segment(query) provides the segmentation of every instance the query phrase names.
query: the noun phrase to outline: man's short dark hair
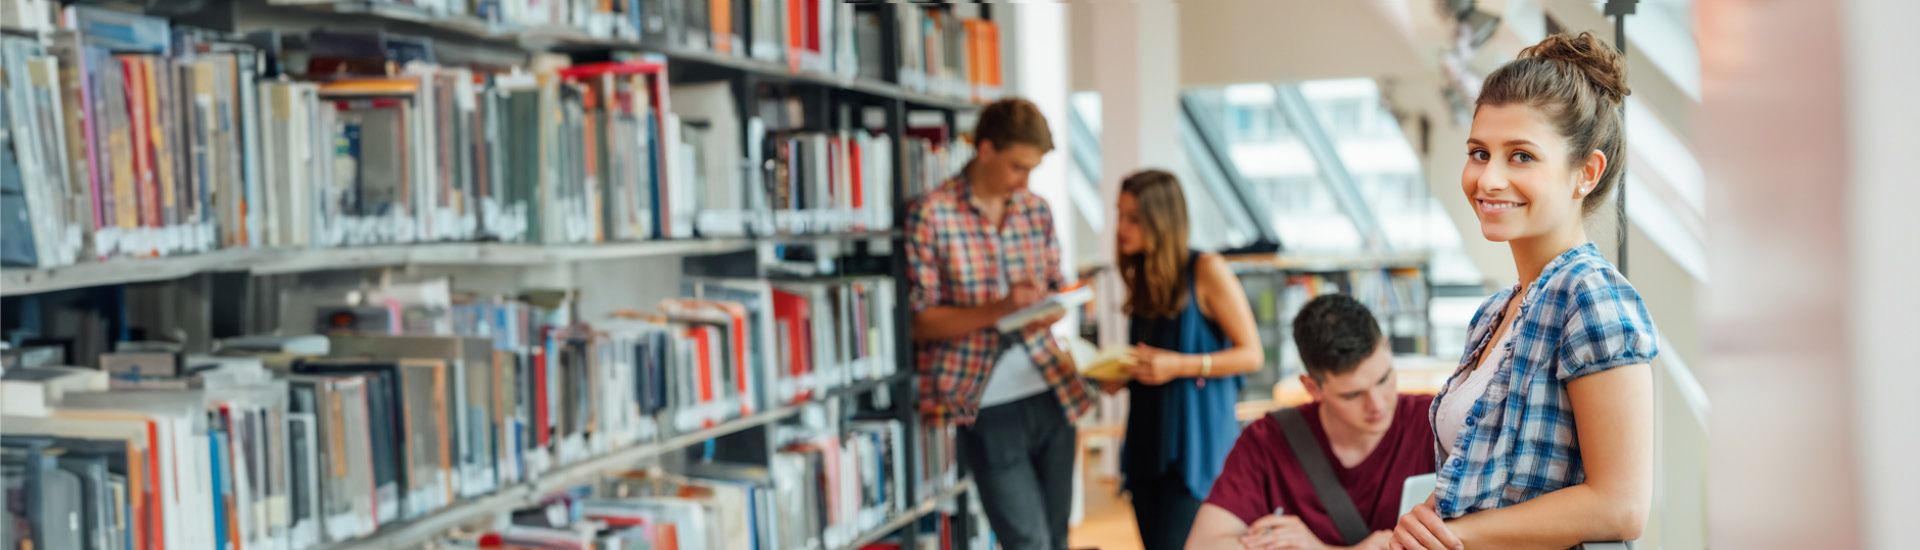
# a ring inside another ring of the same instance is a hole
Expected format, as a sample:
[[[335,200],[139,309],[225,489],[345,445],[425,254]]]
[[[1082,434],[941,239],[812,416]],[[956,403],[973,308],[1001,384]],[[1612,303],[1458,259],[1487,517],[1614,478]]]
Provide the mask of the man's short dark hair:
[[[1375,318],[1364,304],[1345,294],[1329,294],[1316,297],[1303,307],[1293,321],[1292,332],[1300,356],[1309,375],[1319,380],[1353,371],[1363,361],[1376,351],[1382,340],[1382,334]]]

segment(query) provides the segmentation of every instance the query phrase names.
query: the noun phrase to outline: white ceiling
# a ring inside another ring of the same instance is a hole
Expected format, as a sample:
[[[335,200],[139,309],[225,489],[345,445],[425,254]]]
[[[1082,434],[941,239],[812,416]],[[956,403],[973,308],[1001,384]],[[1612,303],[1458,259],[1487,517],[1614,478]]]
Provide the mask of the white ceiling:
[[[1181,79],[1182,87],[1214,86],[1250,82],[1282,82],[1349,77],[1383,77],[1427,70],[1408,42],[1407,33],[1381,9],[1373,1],[1329,0],[1185,0],[1178,2]],[[1092,67],[1084,61],[1098,31],[1089,12],[1100,9],[1105,2],[1083,1],[1073,3],[1070,12],[1073,59],[1072,87],[1076,90],[1092,89]]]

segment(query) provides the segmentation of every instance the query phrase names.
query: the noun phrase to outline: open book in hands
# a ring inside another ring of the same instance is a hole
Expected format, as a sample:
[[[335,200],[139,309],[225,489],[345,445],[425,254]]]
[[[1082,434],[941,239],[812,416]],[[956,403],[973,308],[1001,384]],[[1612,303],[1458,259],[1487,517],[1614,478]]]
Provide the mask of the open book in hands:
[[[1016,332],[1035,322],[1053,315],[1066,313],[1070,308],[1082,305],[1092,300],[1094,291],[1088,287],[1081,287],[1052,295],[1045,299],[1002,317],[996,323],[995,328],[1002,333]]]
[[[1083,376],[1099,382],[1127,382],[1133,378],[1129,367],[1134,363],[1130,346],[1112,346],[1102,349],[1083,338],[1073,338],[1069,344],[1069,351]]]

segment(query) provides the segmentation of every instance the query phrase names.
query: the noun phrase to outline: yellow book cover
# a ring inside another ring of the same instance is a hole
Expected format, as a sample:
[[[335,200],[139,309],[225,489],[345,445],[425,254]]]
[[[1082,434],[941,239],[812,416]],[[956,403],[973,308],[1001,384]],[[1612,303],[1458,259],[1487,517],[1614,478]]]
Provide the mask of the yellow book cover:
[[[1102,382],[1116,381],[1121,382],[1130,381],[1132,377],[1130,367],[1133,363],[1130,346],[1110,346],[1103,349],[1082,338],[1074,338],[1069,345],[1069,351],[1073,357],[1082,375],[1087,378]]]

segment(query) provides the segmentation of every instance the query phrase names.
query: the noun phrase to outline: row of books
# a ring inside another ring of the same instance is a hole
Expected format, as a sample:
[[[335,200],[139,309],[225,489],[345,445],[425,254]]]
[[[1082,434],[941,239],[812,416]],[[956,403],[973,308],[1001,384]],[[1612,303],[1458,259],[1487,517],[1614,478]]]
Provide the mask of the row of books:
[[[658,56],[570,66],[561,57],[537,56],[539,70],[499,72],[435,65],[428,46],[381,32],[314,31],[308,42],[333,49],[312,55],[308,70],[326,81],[299,81],[280,71],[278,48],[168,25],[164,20],[77,5],[66,10],[72,28],[53,32],[48,43],[17,35],[1,38],[0,114],[8,131],[0,145],[0,220],[7,224],[3,261],[12,267],[50,267],[98,259],[188,254],[220,248],[322,247],[460,240],[565,243],[861,230],[892,225],[895,140],[857,123],[828,132],[740,119],[725,83],[670,86]],[[342,78],[390,66],[398,68],[388,76]],[[921,159],[932,149],[909,142],[906,154]],[[356,56],[344,42],[382,53]]]
[[[1002,84],[999,27],[971,5],[898,6],[892,24],[898,26],[898,44],[884,43],[884,12],[877,7],[829,0],[641,0],[614,2],[585,0],[549,2],[530,0],[371,0],[375,4],[418,10],[433,16],[476,16],[504,31],[560,26],[594,38],[651,43],[785,64],[792,70],[874,80],[884,79],[883,48],[898,47],[900,83],[909,89],[977,100],[998,98]],[[330,4],[338,0],[272,0],[277,4]]]
[[[724,83],[674,86],[673,105],[690,158],[681,161],[698,191],[695,231],[702,236],[730,236],[857,231],[892,227],[897,196],[894,187],[897,145],[892,137],[874,129],[880,121],[846,106],[835,112],[835,130],[822,130],[828,121],[807,119],[797,99],[765,99],[742,122],[731,87]],[[747,133],[744,139],[738,132],[743,127]]]
[[[977,6],[955,4],[952,9],[898,9],[901,65],[899,72],[900,84],[910,89],[954,97],[965,97],[975,101],[990,101],[1001,97],[1003,82],[998,24],[988,19],[964,16],[960,10],[978,10]]]
[[[0,436],[0,468],[7,470],[7,543],[16,548],[215,548],[219,540],[257,542],[294,539],[290,522],[274,520],[300,514],[289,475],[293,455],[276,451],[294,445],[290,437],[308,426],[286,415],[286,381],[273,381],[255,361],[251,366],[225,361],[207,361],[189,390],[152,389],[133,381],[130,389],[108,392],[105,372],[87,369],[28,368],[7,372],[6,432]]]
[[[933,189],[963,170],[973,157],[973,146],[969,142],[952,139],[935,130],[915,131],[904,140],[906,170],[909,196],[917,196]]]
[[[0,28],[27,31],[39,31],[51,29],[57,5],[56,0],[13,0],[0,5]]]
[[[896,309],[895,282],[886,277],[859,277],[830,282],[774,282],[750,279],[693,279],[685,282],[687,294],[726,304],[736,317],[744,320],[750,334],[748,355],[771,371],[764,378],[771,381],[758,399],[763,407],[805,401],[831,390],[862,381],[886,378],[897,372],[897,336],[893,316]],[[670,312],[691,309],[675,303],[668,306]]]
[[[910,499],[900,484],[912,467],[906,460],[905,426],[898,419],[878,418],[809,426],[807,421],[836,415],[811,409],[797,425],[777,426],[774,437],[781,442],[766,465],[705,461],[674,468],[646,468],[618,474],[607,481],[548,498],[537,507],[513,515],[509,525],[452,539],[444,546],[462,548],[583,549],[592,548],[699,548],[765,550],[845,547],[909,512],[923,499]],[[934,494],[951,485],[927,488]],[[810,407],[834,408],[834,402]]]
[[[1296,345],[1291,339],[1291,322],[1305,304],[1314,298],[1325,294],[1346,293],[1367,306],[1381,324],[1382,333],[1392,339],[1394,351],[1401,353],[1424,353],[1426,345],[1425,305],[1428,299],[1427,284],[1421,268],[1393,268],[1389,269],[1360,269],[1314,273],[1276,272],[1269,274],[1243,274],[1243,281],[1265,341],[1272,343],[1266,351],[1268,360],[1288,371],[1300,368]]]
[[[1367,305],[1380,315],[1386,316],[1409,315],[1424,315],[1428,301],[1427,282],[1420,268],[1397,268],[1390,269],[1356,270],[1348,273],[1349,288],[1354,297]]]

